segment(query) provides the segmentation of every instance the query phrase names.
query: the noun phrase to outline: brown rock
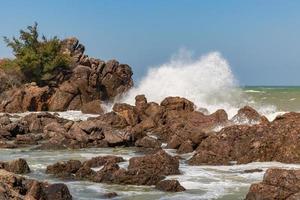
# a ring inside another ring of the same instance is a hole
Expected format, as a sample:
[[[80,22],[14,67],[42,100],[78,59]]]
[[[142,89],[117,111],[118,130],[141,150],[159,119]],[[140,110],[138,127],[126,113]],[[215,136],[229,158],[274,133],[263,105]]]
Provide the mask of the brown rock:
[[[185,191],[185,188],[182,186],[180,184],[177,180],[162,180],[164,181],[160,181],[155,187],[156,189],[168,192],[180,192]]]
[[[48,174],[52,174],[58,177],[70,177],[76,173],[82,166],[81,162],[77,160],[69,160],[71,161],[63,162],[59,162],[52,165],[47,166],[46,173]]]
[[[139,147],[148,148],[160,148],[162,144],[161,142],[160,142],[156,139],[152,137],[146,136],[140,139],[135,142],[135,146]]]
[[[161,150],[157,152],[158,153],[148,155],[141,157],[134,157],[129,160],[129,164],[128,169],[131,170],[137,171],[140,173],[146,173],[160,175],[170,175],[179,174],[179,163],[178,159],[174,158],[168,154],[163,150]]]
[[[115,103],[113,107],[113,111],[115,112],[124,118],[129,125],[133,126],[139,123],[139,120],[137,112],[134,107],[128,104],[122,103]]]
[[[91,114],[103,114],[104,112],[101,106],[101,101],[99,100],[95,100],[93,101],[92,101],[82,105],[81,109],[82,113]]]
[[[238,112],[232,119],[232,121],[240,123],[246,123],[251,124],[260,123],[261,121],[261,117],[259,113],[256,110],[249,106],[244,106],[246,107],[240,108]]]
[[[60,200],[72,200],[72,197],[66,185],[61,183],[55,183],[57,184],[52,184],[45,187],[44,191],[46,195],[46,199],[53,200],[51,199]]]
[[[181,110],[190,111],[194,111],[194,104],[190,101],[184,98],[176,97],[167,97],[161,102],[161,106],[163,106],[168,110],[177,110],[177,111]]]
[[[91,158],[91,159],[84,162],[83,161],[83,166],[86,166],[91,168],[98,167],[102,166],[108,163],[115,163],[122,162],[125,160],[121,157],[115,156],[111,156],[110,155],[106,156],[100,156]]]
[[[273,169],[268,169],[265,174],[262,182],[258,183],[252,184],[246,197],[246,200],[272,199],[289,199],[287,200],[297,199],[298,196],[299,198],[300,188],[300,170]]]
[[[10,172],[12,172],[18,174],[26,174],[30,172],[30,169],[26,161],[27,160],[21,159],[18,159],[4,163],[4,169]]]
[[[252,162],[277,161],[287,163],[300,163],[300,153],[296,150],[300,148],[298,134],[300,130],[300,114],[296,113],[289,113],[276,118],[272,123],[264,123],[251,126],[247,125],[237,125],[226,127],[216,134],[212,134],[203,140],[197,148],[196,153],[188,162],[193,165],[210,164],[216,165],[219,164],[230,164],[231,161],[237,161],[238,164]]]
[[[0,169],[0,199],[29,200],[37,199],[52,200],[52,199],[59,200],[71,200],[72,198],[68,189],[65,184],[50,184],[29,179],[25,179],[24,177],[19,176],[7,171]]]

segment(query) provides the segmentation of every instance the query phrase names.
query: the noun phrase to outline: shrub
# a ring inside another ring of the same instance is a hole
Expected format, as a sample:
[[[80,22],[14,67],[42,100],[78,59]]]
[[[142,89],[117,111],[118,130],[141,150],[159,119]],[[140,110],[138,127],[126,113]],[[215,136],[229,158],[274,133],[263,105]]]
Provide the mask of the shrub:
[[[32,26],[28,26],[26,30],[20,30],[20,35],[18,40],[15,36],[11,40],[6,37],[3,38],[9,48],[11,47],[15,56],[15,59],[8,62],[6,68],[12,67],[17,68],[19,67],[21,72],[24,74],[26,81],[35,82],[40,85],[46,84],[50,80],[54,78],[60,71],[69,67],[71,62],[70,56],[62,53],[61,48],[61,42],[56,36],[48,40],[44,35],[40,40],[37,26],[39,25],[36,23]]]

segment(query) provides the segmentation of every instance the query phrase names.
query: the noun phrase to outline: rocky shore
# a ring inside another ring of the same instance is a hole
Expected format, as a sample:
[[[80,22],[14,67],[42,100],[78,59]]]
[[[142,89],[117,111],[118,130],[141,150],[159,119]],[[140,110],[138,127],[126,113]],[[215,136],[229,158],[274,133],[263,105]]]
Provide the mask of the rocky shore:
[[[67,180],[122,185],[141,185],[154,186],[158,190],[169,192],[182,192],[186,190],[178,180],[168,179],[168,176],[181,174],[180,167],[180,161],[192,166],[211,165],[230,165],[274,161],[286,163],[300,163],[300,114],[291,112],[277,117],[272,121],[261,115],[255,110],[248,106],[241,108],[234,117],[229,118],[226,112],[222,109],[210,114],[201,109],[196,108],[193,102],[182,97],[167,97],[161,102],[148,102],[146,97],[142,94],[135,97],[135,106],[124,103],[115,103],[111,112],[105,112],[101,103],[116,100],[133,86],[132,72],[130,67],[115,60],[105,62],[99,59],[90,58],[84,54],[85,47],[75,38],[70,38],[63,41],[65,53],[71,56],[75,63],[70,70],[64,71],[52,79],[48,86],[39,86],[35,83],[22,84],[18,87],[1,89],[0,94],[0,128],[0,148],[15,149],[27,147],[34,151],[53,150],[67,150],[87,148],[106,148],[111,147],[134,148],[138,151],[144,152],[142,156],[130,158],[128,166],[124,168],[119,165],[126,159],[118,156],[100,156],[87,160],[66,160],[48,165],[44,172],[63,181]],[[15,174],[25,174],[30,173],[30,167],[23,158],[12,161],[0,161],[0,199],[53,199],[62,200],[73,199],[66,185],[59,183],[52,184],[31,179]],[[251,186],[245,199],[299,199],[299,170],[269,169],[266,173],[262,182]],[[79,110],[84,113],[98,114],[85,120],[73,121],[61,117],[54,111]],[[27,111],[44,111],[29,113],[22,117],[12,113],[18,113]],[[166,149],[172,149],[176,150],[176,156],[168,154]],[[108,193],[106,197],[116,197],[117,193]],[[0,76],[5,77],[5,72],[0,71]],[[189,158],[180,157],[189,153]],[[246,172],[251,173],[258,171],[254,169]]]

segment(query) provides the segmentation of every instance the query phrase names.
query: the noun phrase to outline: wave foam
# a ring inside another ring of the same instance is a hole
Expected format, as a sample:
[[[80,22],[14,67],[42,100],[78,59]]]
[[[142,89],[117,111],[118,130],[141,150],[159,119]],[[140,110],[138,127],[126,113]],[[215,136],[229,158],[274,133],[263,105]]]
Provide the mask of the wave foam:
[[[121,101],[126,103],[133,104],[136,95],[144,93],[149,101],[161,102],[166,96],[181,96],[193,101],[198,108],[207,108],[211,113],[219,109],[225,109],[230,116],[233,116],[242,105],[246,104],[245,99],[240,89],[228,63],[219,52],[213,52],[196,59],[192,58],[191,53],[185,50],[180,50],[178,54],[172,57],[170,61],[157,67],[151,68],[146,75],[137,86],[130,90]]]

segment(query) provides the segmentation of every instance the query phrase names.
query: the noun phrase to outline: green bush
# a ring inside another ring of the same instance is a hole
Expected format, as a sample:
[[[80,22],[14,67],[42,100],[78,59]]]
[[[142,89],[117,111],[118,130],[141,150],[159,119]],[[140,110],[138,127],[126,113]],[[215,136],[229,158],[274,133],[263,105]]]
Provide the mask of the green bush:
[[[26,30],[20,30],[20,34],[19,39],[13,37],[11,40],[6,37],[3,38],[9,48],[11,47],[15,56],[15,59],[11,61],[6,65],[14,67],[18,66],[20,70],[24,75],[27,81],[33,81],[40,85],[46,84],[50,80],[54,78],[61,70],[69,67],[71,63],[71,59],[69,55],[63,54],[61,50],[61,42],[56,36],[48,40],[44,35],[40,40],[39,35],[37,28],[37,22],[32,26],[28,26]]]

